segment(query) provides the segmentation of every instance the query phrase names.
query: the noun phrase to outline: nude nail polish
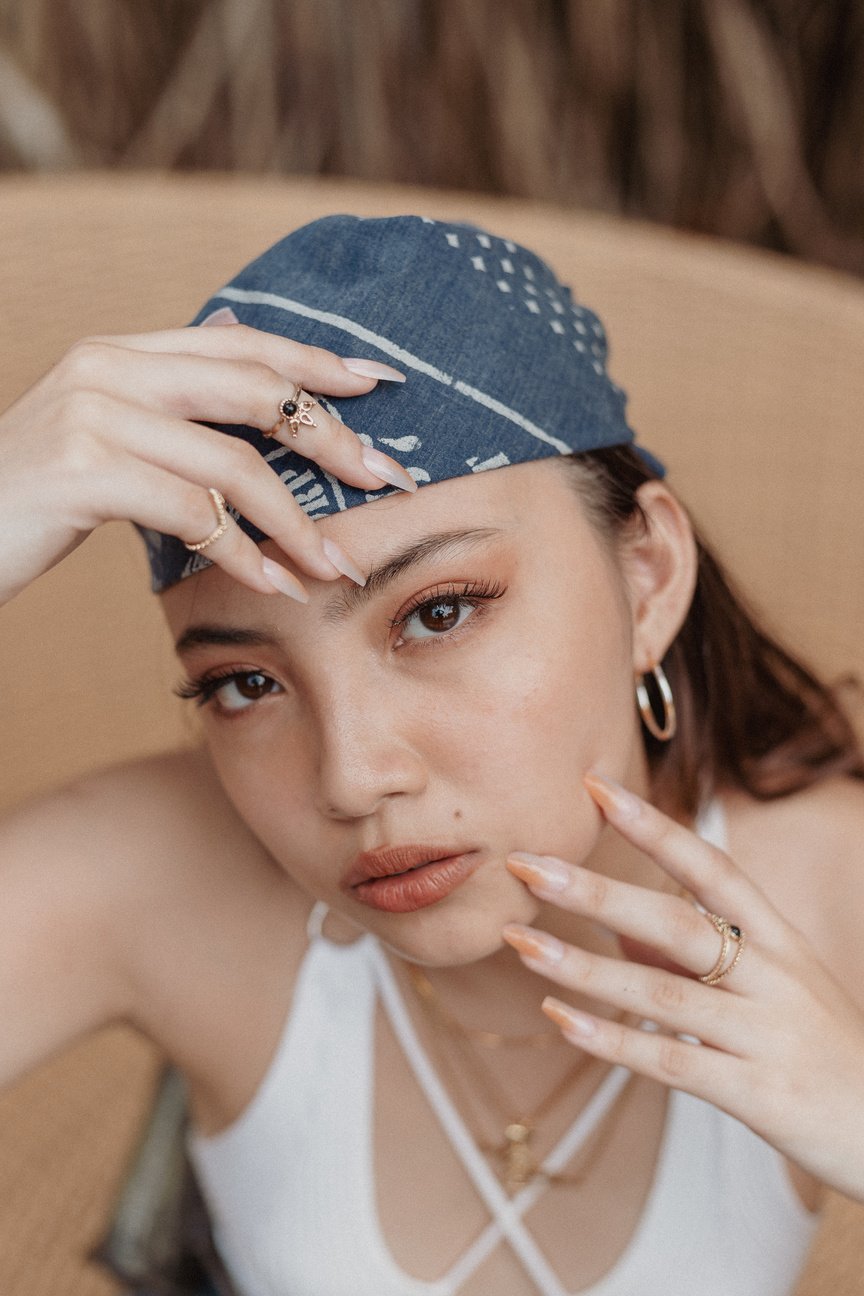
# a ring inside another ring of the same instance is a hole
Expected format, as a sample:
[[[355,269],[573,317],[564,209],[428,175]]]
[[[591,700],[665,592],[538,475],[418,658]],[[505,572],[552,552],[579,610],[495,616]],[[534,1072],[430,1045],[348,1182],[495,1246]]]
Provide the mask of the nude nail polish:
[[[565,1034],[586,1038],[596,1033],[596,1024],[593,1018],[577,1011],[553,997],[546,997],[541,1004],[542,1011],[562,1029]]]
[[[564,890],[570,881],[572,874],[570,869],[564,862],[551,857],[539,856],[524,852],[515,852],[508,856],[507,865],[509,870],[529,885],[545,891],[558,893]]]
[[[347,358],[341,357],[343,365],[353,373],[361,376],[391,382],[402,383],[406,382],[406,375],[393,367],[379,362],[362,358]]]
[[[305,604],[309,602],[309,595],[299,580],[284,568],[266,556],[262,561],[262,570],[268,582],[279,592],[301,603]]]
[[[327,558],[340,573],[346,576],[359,586],[363,587],[366,583],[366,577],[352,558],[335,542],[329,538],[323,538],[322,543],[322,548]]]
[[[554,965],[562,960],[565,950],[563,943],[547,933],[537,931],[508,923],[502,931],[503,938],[521,955],[536,963]]]
[[[399,488],[410,493],[416,492],[417,484],[407,471],[388,456],[370,447],[364,447],[362,454],[362,460],[367,470],[382,481]]]
[[[230,306],[224,306],[215,310],[202,321],[199,327],[235,325],[240,322],[236,314]]]
[[[622,819],[634,819],[642,813],[643,803],[640,798],[613,780],[589,771],[584,777],[583,782],[593,797],[604,809],[608,809]]]

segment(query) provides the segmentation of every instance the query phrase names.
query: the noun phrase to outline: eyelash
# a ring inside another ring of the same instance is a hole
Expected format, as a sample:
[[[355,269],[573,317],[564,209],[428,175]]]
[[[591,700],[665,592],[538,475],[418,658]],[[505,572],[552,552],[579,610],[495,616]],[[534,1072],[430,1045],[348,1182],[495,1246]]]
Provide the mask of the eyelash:
[[[244,670],[228,669],[230,670],[216,671],[204,676],[184,680],[173,690],[175,695],[181,699],[194,701],[197,707],[202,707],[208,704],[221,686],[233,680],[246,678],[252,675],[266,676],[266,672],[256,669]]]
[[[438,586],[415,595],[389,624],[393,629],[402,629],[416,612],[429,605],[448,599],[473,606],[478,609],[484,604],[500,598],[506,590],[498,581],[481,581],[469,582],[459,585],[452,583]],[[458,631],[441,632],[440,639],[449,638]]]
[[[479,582],[468,582],[460,586],[450,584],[438,586],[414,596],[389,624],[395,630],[403,629],[413,615],[424,607],[441,600],[450,599],[479,608],[483,604],[501,597],[505,591],[500,582],[483,581]],[[266,672],[255,668],[248,670],[226,669],[183,681],[173,691],[180,699],[193,701],[199,709],[211,702],[220,688],[231,681],[257,674],[267,677]],[[443,639],[450,637],[459,631],[445,631],[439,636]]]

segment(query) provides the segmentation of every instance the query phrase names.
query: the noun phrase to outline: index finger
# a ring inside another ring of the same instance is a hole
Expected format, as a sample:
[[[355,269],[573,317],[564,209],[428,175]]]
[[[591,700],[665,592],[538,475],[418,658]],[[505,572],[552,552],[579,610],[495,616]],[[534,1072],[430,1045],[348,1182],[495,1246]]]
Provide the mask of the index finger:
[[[342,357],[322,348],[308,345],[240,323],[208,326],[206,320],[204,325],[157,331],[152,333],[95,337],[88,340],[159,354],[186,354],[226,359],[259,361],[299,383],[306,389],[334,396],[354,396],[368,393],[379,380],[404,383],[406,375],[384,362],[355,357]]]
[[[756,925],[763,945],[781,939],[786,926],[782,917],[755,883],[722,851],[635,794],[609,779],[592,772],[584,776],[584,784],[610,824],[689,891],[706,909],[752,930]]]

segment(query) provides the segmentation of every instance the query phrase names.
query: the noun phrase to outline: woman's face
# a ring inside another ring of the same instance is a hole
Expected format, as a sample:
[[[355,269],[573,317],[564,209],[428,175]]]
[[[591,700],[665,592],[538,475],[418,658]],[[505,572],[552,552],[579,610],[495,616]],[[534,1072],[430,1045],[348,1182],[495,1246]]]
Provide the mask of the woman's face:
[[[229,798],[280,867],[309,893],[378,935],[401,954],[432,964],[467,963],[499,948],[502,924],[533,919],[538,902],[503,867],[508,852],[520,849],[586,862],[597,844],[601,822],[580,781],[590,767],[637,783],[644,775],[634,700],[633,593],[618,560],[591,526],[561,464],[548,460],[453,480],[322,519],[317,524],[372,574],[366,587],[305,580],[311,596],[308,606],[248,591],[214,567],[169,589],[163,599],[186,673],[205,688],[202,716],[212,759]]]

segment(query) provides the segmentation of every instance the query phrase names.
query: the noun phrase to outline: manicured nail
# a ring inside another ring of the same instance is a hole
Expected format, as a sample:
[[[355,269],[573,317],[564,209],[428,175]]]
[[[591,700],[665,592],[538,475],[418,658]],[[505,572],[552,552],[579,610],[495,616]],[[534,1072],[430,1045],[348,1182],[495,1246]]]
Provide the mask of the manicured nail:
[[[200,327],[209,326],[221,326],[241,323],[231,307],[225,306],[215,310],[202,321]]]
[[[283,567],[265,556],[262,560],[262,569],[266,579],[276,590],[304,604],[309,603],[309,595],[301,582]]]
[[[406,382],[406,375],[398,370],[388,365],[371,360],[351,357],[353,358],[342,358],[343,365],[353,373],[364,377],[393,382],[402,383]]]
[[[329,538],[323,538],[322,547],[327,558],[338,571],[349,578],[356,584],[362,587],[366,585],[366,577],[354,561],[341,547]]]
[[[382,481],[411,493],[416,492],[417,484],[407,471],[395,461],[388,456],[372,448],[364,447],[362,454],[362,459],[367,470]]]
[[[639,797],[627,790],[618,783],[604,776],[591,772],[584,776],[583,782],[591,794],[604,810],[608,810],[621,819],[634,819],[642,813],[643,803]]]
[[[515,852],[508,855],[507,866],[510,871],[533,888],[547,892],[558,893],[566,888],[571,878],[571,870],[564,862],[551,857],[539,856],[524,852]]]
[[[532,962],[551,965],[559,963],[564,955],[565,947],[561,941],[547,933],[541,932],[516,924],[507,924],[502,931],[502,936],[520,955]]]
[[[561,1028],[565,1035],[586,1038],[596,1033],[596,1023],[593,1018],[574,1009],[553,997],[546,997],[541,1004],[542,1011]]]

